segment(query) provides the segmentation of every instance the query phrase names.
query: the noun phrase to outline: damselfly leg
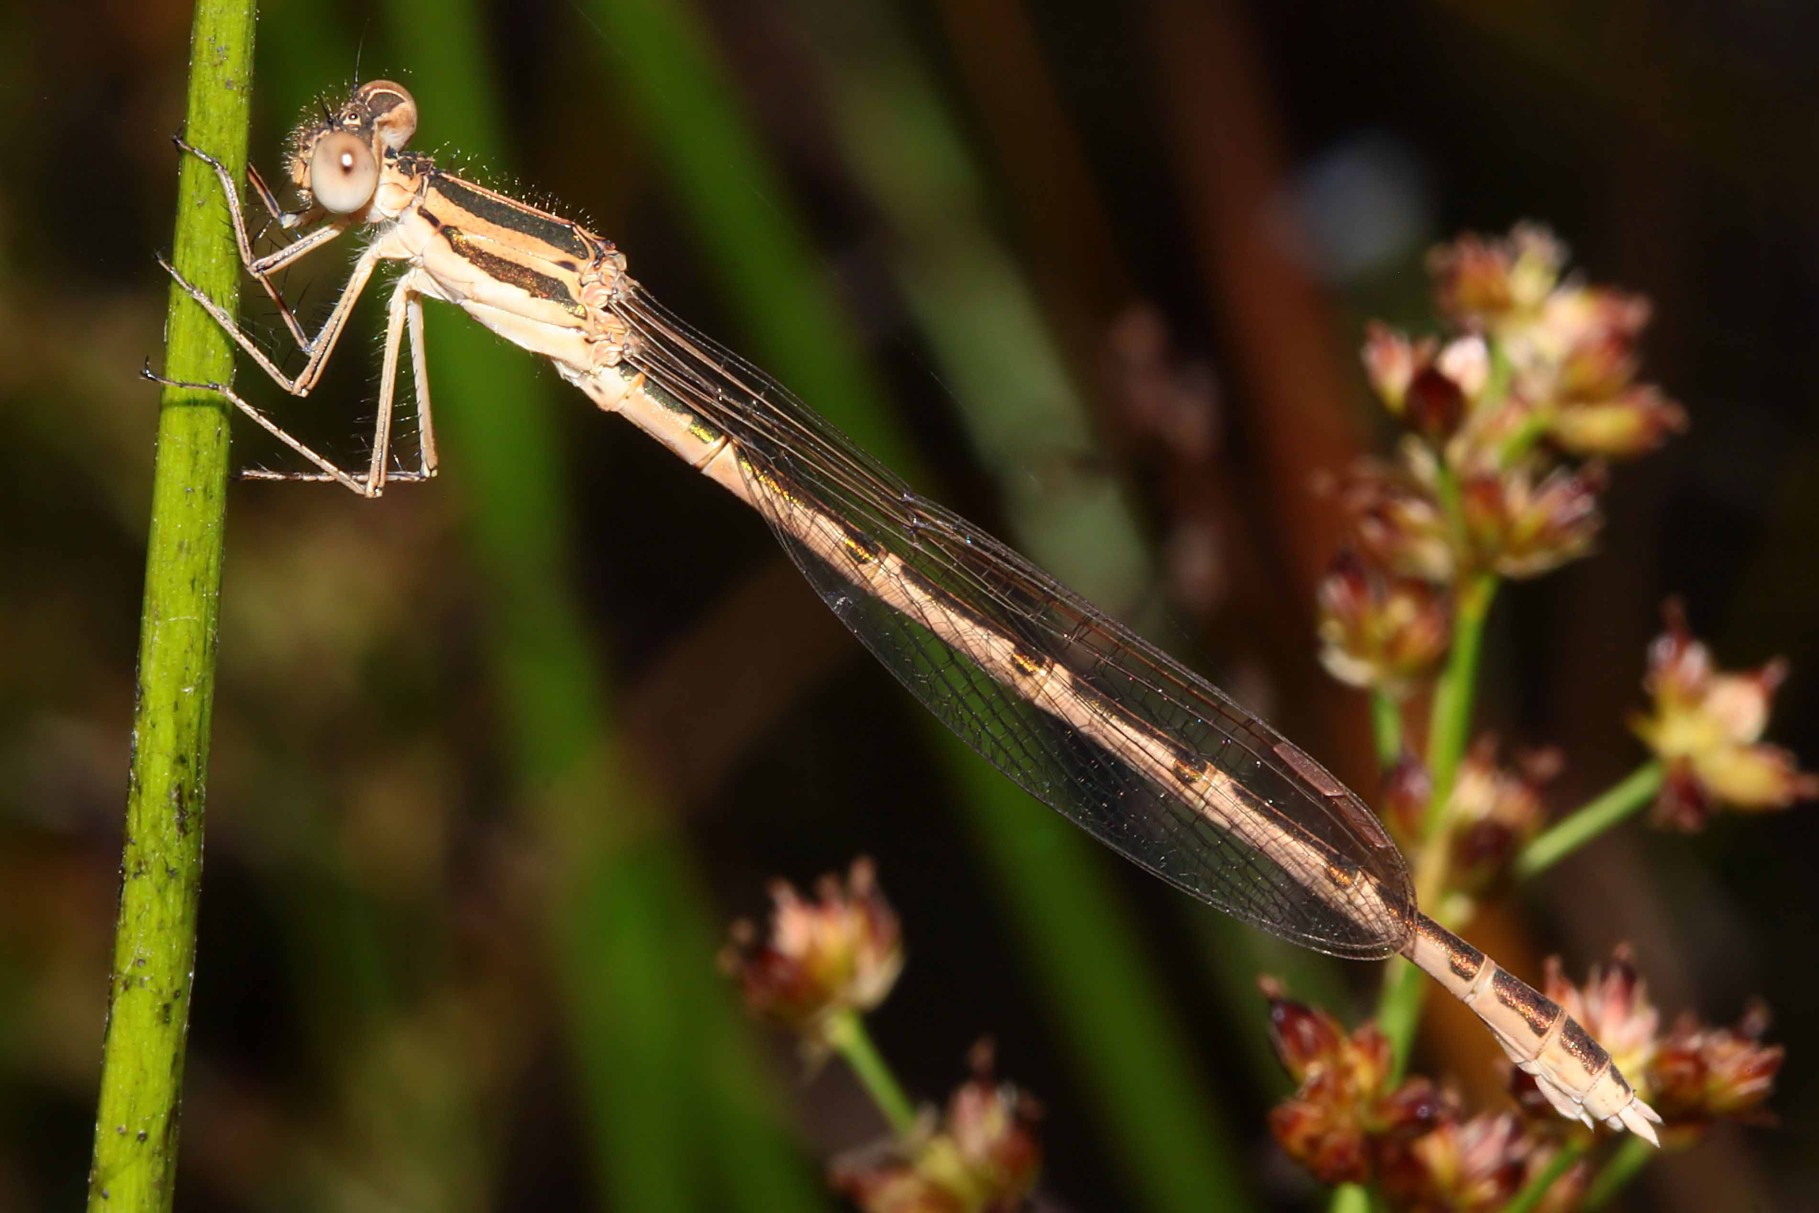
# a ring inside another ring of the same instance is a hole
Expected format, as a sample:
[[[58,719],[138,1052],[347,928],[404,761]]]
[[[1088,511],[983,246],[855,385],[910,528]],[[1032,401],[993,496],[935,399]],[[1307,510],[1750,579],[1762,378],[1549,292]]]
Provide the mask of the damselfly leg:
[[[363,496],[378,497],[388,481],[420,481],[434,476],[437,464],[430,411],[419,286],[414,272],[407,272],[397,283],[390,300],[371,456],[363,474],[346,470],[288,433],[265,413],[223,384],[177,383],[146,372],[153,381],[218,393],[269,433],[320,470],[315,473],[254,470],[240,473],[246,479],[334,481]],[[361,254],[322,325],[313,336],[306,332],[271,277],[328,244],[354,223],[348,216],[322,214],[322,224],[269,255],[257,256],[246,225],[243,205],[230,174],[217,159],[179,139],[176,146],[212,167],[226,200],[244,270],[262,285],[306,359],[299,373],[290,376],[238,323],[231,314],[184,277],[162,256],[158,262],[184,292],[197,302],[271,380],[292,397],[305,398],[315,388],[357,302],[380,262],[396,256],[377,244]],[[419,460],[415,470],[394,470],[388,465],[400,348],[409,334],[415,411],[419,434]],[[284,212],[263,180],[249,170],[253,186],[266,210],[287,231],[312,217],[321,208]]]

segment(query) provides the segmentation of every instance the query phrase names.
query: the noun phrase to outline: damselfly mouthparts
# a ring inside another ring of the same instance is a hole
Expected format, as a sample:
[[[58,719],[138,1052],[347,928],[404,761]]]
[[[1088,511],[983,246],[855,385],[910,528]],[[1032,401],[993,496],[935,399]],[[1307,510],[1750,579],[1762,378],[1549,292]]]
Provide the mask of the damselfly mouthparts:
[[[261,203],[286,231],[305,231],[276,253],[256,258],[233,180],[217,160],[183,145],[215,168],[227,197],[241,254],[308,358],[292,378],[238,328],[233,317],[171,270],[174,277],[283,389],[300,397],[314,388],[359,295],[383,261],[404,265],[391,294],[373,450],[365,468],[349,472],[307,447],[223,385],[195,385],[219,392],[312,465],[313,472],[259,476],[333,481],[376,497],[390,480],[428,478],[437,470],[422,335],[422,298],[446,301],[553,366],[606,411],[622,415],[761,514],[831,609],[938,718],[1019,784],[1139,866],[1230,914],[1309,948],[1355,959],[1405,955],[1473,1009],[1562,1114],[1655,1138],[1656,1117],[1584,1029],[1556,1005],[1419,911],[1408,865],[1369,808],[1310,757],[1246,709],[1060,585],[1006,546],[908,487],[768,376],[675,318],[630,277],[615,245],[572,222],[465,181],[406,148],[418,122],[415,102],[402,86],[379,80],[295,133],[290,172],[305,205],[287,213],[255,172],[248,178]],[[370,237],[322,328],[306,334],[270,276],[355,229]],[[407,335],[420,440],[415,468],[394,471],[389,455],[398,366]]]

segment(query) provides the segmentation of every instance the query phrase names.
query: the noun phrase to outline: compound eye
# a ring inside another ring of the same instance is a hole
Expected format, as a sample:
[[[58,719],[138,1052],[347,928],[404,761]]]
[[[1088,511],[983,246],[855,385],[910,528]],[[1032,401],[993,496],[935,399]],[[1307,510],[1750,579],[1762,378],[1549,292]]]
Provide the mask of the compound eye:
[[[356,101],[365,107],[382,144],[390,150],[399,150],[408,142],[416,130],[418,118],[417,106],[410,92],[395,82],[381,80],[364,84],[356,94]]]
[[[352,134],[337,132],[325,135],[317,142],[311,154],[309,187],[316,202],[331,213],[348,214],[363,209],[372,198],[379,180],[379,167],[370,147]]]

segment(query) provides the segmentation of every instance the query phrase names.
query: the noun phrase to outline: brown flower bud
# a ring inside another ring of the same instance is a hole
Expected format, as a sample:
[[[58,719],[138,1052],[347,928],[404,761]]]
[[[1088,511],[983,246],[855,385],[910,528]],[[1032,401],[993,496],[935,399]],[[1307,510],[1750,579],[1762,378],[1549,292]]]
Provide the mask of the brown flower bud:
[[[868,1213],[1009,1213],[1022,1207],[1036,1180],[1041,1161],[1041,1146],[1035,1131],[1041,1108],[1026,1095],[993,1079],[991,1046],[982,1042],[972,1053],[973,1077],[956,1090],[940,1123],[931,1121],[914,1140],[888,1140],[842,1156],[829,1168],[832,1186]]]
[[[1425,820],[1431,806],[1433,791],[1432,776],[1425,763],[1406,747],[1385,776],[1381,799],[1383,816],[1404,840],[1417,840],[1424,836]]]
[[[883,1001],[896,980],[903,963],[900,923],[878,888],[870,861],[855,860],[846,883],[827,875],[818,884],[816,901],[805,900],[789,884],[779,881],[771,888],[775,905],[768,937],[761,941],[750,922],[735,923],[731,944],[722,954],[722,967],[739,982],[751,1010],[818,1041],[826,1020],[837,1011],[868,1011]]]
[[[1546,818],[1540,789],[1560,772],[1561,760],[1558,751],[1546,749],[1519,755],[1515,771],[1498,765],[1496,738],[1488,735],[1477,739],[1460,765],[1453,788],[1449,818],[1453,822],[1451,880],[1456,887],[1469,892],[1480,890],[1503,873],[1516,852],[1539,832]]]
[[[1384,1191],[1395,1208],[1460,1213],[1489,1213],[1499,1210],[1550,1164],[1556,1148],[1531,1134],[1521,1118],[1507,1113],[1439,1123],[1432,1131],[1395,1148],[1384,1167]],[[1589,1168],[1575,1166],[1553,1182],[1539,1207],[1559,1213],[1575,1208],[1589,1178]]]
[[[1661,1044],[1648,1073],[1654,1102],[1668,1126],[1700,1129],[1719,1119],[1760,1119],[1760,1106],[1767,1100],[1784,1057],[1784,1048],[1760,1043],[1770,1020],[1766,1007],[1758,1003],[1747,1011],[1735,1028],[1705,1027],[1689,1016],[1683,1017]]]
[[[1453,581],[1458,560],[1448,525],[1432,486],[1436,468],[1432,452],[1411,438],[1400,450],[1403,466],[1398,467],[1376,461],[1362,461],[1342,482],[1338,491],[1340,505],[1349,517],[1352,534],[1359,548],[1379,567],[1398,575],[1444,585]]]
[[[1785,664],[1773,660],[1755,672],[1735,674],[1717,672],[1707,646],[1693,637],[1677,601],[1664,605],[1666,631],[1651,644],[1644,686],[1653,701],[1651,712],[1633,719],[1632,728],[1667,766],[1667,776],[1656,806],[1656,822],[1683,830],[1701,829],[1713,811],[1722,806],[1744,811],[1783,810],[1799,800],[1819,797],[1819,777],[1799,771],[1793,754],[1762,742],[1775,692],[1786,676]]]
[[[1382,575],[1371,569],[1349,548],[1338,553],[1318,589],[1321,660],[1333,677],[1352,686],[1377,688],[1396,695],[1404,694],[1413,682],[1428,675],[1446,651],[1450,630],[1450,614],[1445,596],[1425,581]]]
[[[1450,1113],[1451,1104],[1424,1079],[1414,1078],[1398,1085],[1391,1085],[1392,1059],[1387,1038],[1371,1023],[1348,1035],[1333,1016],[1284,998],[1280,984],[1266,977],[1259,984],[1269,1002],[1271,1038],[1280,1059],[1299,1085],[1295,1093],[1270,1111],[1270,1129],[1283,1149],[1323,1183],[1362,1182],[1371,1176],[1382,1143],[1423,1133]]]
[[[1461,487],[1461,504],[1468,538],[1477,564],[1510,578],[1531,578],[1587,553],[1602,522],[1597,501],[1607,478],[1595,463],[1577,470],[1557,467],[1536,482],[1533,469],[1525,465],[1500,472],[1477,473],[1467,477]]]
[[[1534,315],[1557,285],[1567,256],[1565,247],[1545,227],[1524,224],[1516,227],[1506,239],[1490,239],[1468,234],[1452,244],[1439,246],[1428,257],[1440,309],[1464,326],[1492,329]]]

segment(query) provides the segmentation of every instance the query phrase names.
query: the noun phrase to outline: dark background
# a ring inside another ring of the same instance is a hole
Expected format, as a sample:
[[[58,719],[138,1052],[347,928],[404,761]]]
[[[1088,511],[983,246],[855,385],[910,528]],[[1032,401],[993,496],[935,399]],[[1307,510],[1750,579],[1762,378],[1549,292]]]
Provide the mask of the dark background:
[[[1361,701],[1317,672],[1309,604],[1338,524],[1310,485],[1385,439],[1353,358],[1366,318],[1426,324],[1422,254],[1435,241],[1532,217],[1555,227],[1591,276],[1653,297],[1647,373],[1689,408],[1692,432],[1618,475],[1598,556],[1505,594],[1492,621],[1483,715],[1507,740],[1563,746],[1562,812],[1631,770],[1644,649],[1672,592],[1728,667],[1791,659],[1773,735],[1819,762],[1813,323],[1819,317],[1818,10],[1797,4],[1157,3],[845,2],[310,5],[284,0],[262,10],[252,158],[277,179],[283,130],[318,93],[386,74],[417,93],[421,148],[462,148],[477,178],[588,217],[669,305],[761,363],[899,467],[1263,709],[1354,784],[1373,786]],[[873,1028],[906,1085],[933,1100],[959,1080],[973,1039],[994,1035],[1003,1072],[1046,1104],[1045,1208],[1315,1207],[1321,1199],[1270,1145],[1262,1114],[1287,1086],[1265,1049],[1254,974],[1268,968],[1353,1020],[1369,1012],[1379,972],[1295,955],[1149,882],[951,749],[821,610],[756,521],[521,355],[433,304],[428,328],[445,472],[372,505],[330,488],[247,484],[232,493],[204,895],[179,1198],[184,1208],[788,1208],[814,1196],[819,1160],[881,1131],[843,1070],[803,1066],[786,1040],[742,1024],[712,961],[728,920],[762,911],[768,878],[805,882],[869,853],[904,920],[911,963]],[[179,3],[13,6],[0,28],[0,1116],[0,1208],[71,1207],[87,1164],[112,923],[156,394],[134,375],[158,350],[167,290],[150,254],[169,243],[190,14]],[[1472,937],[1529,978],[1557,951],[1575,974],[1627,938],[1663,1011],[1728,1022],[1761,994],[1789,1051],[1768,1127],[1726,1131],[1645,1173],[1627,1208],[1814,1208],[1815,822],[1800,808],[1679,838],[1634,825],[1586,850],[1474,926]],[[376,376],[377,311],[368,306],[318,395],[299,405],[241,380],[311,438],[352,453]],[[1416,1063],[1497,1107],[1489,1040],[1437,1007]],[[290,280],[320,315],[340,257]],[[242,432],[237,464],[278,467],[282,456]]]

